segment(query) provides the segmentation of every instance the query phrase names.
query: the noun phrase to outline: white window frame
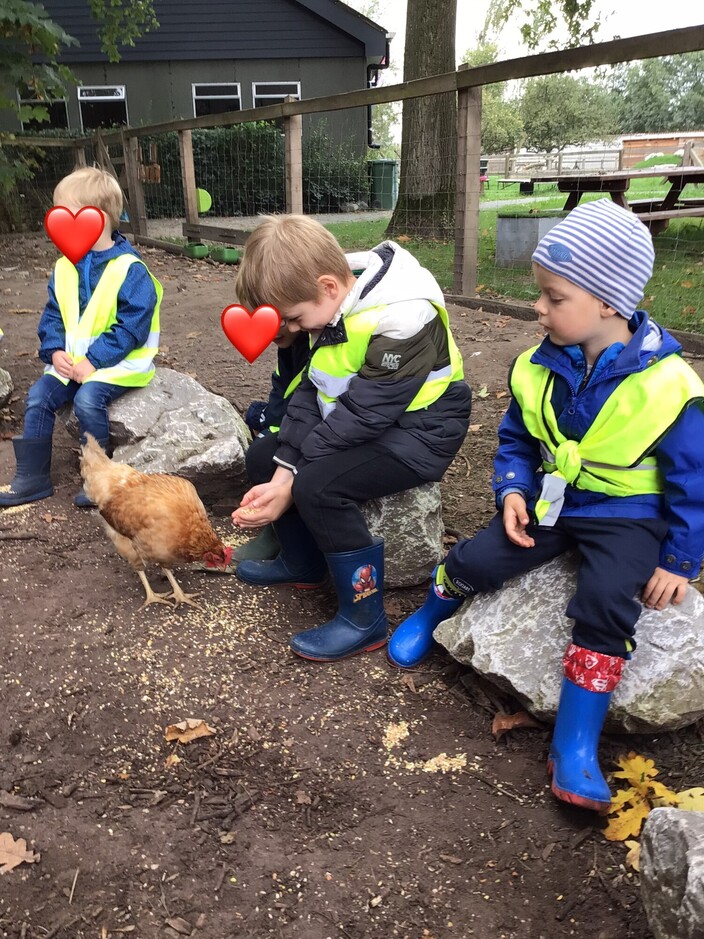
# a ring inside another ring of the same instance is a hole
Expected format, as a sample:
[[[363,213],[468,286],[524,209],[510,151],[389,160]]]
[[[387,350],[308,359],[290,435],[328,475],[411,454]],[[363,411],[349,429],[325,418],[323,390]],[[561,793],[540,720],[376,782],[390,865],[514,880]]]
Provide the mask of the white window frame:
[[[68,102],[66,97],[48,99],[44,101],[34,98],[21,98],[19,90],[16,90],[16,94],[19,108],[24,105],[35,106],[41,106],[44,104],[50,104],[63,103],[66,116],[66,129],[70,129],[69,119]],[[20,121],[23,132],[25,129],[25,123],[29,122]],[[49,129],[49,124],[44,122],[43,126]]]
[[[243,109],[241,86],[241,82],[228,82],[192,82],[192,91],[193,116],[196,117],[196,100],[228,100],[236,98],[239,103],[239,110]],[[196,87],[222,87],[229,86],[236,90],[236,94],[220,95],[196,95]],[[227,110],[235,110],[233,107]]]
[[[270,101],[278,104],[283,96],[279,93],[266,95],[266,92],[258,91],[267,87],[285,85],[295,86],[296,91],[293,97],[297,100],[301,101],[301,81],[279,81],[252,82],[252,99],[253,107],[262,107],[267,105]]]
[[[125,106],[126,123],[129,127],[129,113],[126,92],[126,85],[85,85],[77,87],[77,94],[78,106],[81,130],[84,131],[83,116],[81,106],[82,102],[90,103],[91,102],[123,101]],[[103,89],[119,89],[119,95],[94,95],[82,97],[81,91],[98,91]]]

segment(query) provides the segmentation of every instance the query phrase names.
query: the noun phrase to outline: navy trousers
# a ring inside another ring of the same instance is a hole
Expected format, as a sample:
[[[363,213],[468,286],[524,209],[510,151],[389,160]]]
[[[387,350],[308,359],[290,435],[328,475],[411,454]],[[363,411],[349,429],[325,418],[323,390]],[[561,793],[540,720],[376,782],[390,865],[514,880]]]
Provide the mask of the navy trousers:
[[[652,519],[559,517],[554,528],[529,526],[528,532],[535,541],[535,547],[525,548],[513,544],[505,534],[500,512],[492,520],[486,529],[454,546],[446,558],[446,572],[452,580],[474,593],[499,590],[507,580],[533,569],[570,550],[576,549],[581,556],[576,590],[566,609],[566,615],[575,620],[572,637],[574,643],[592,651],[623,657],[635,646],[635,627],[641,612],[641,604],[635,599],[658,566],[660,545],[668,530],[666,521]]]
[[[323,553],[355,551],[372,545],[372,539],[360,508],[359,503],[419,486],[426,482],[418,473],[401,463],[392,452],[375,443],[367,443],[299,466],[293,483],[294,508],[289,511],[298,513]],[[246,466],[249,477],[253,484],[268,482],[278,466],[272,460],[279,445],[277,434],[267,434],[254,439],[246,454]]]

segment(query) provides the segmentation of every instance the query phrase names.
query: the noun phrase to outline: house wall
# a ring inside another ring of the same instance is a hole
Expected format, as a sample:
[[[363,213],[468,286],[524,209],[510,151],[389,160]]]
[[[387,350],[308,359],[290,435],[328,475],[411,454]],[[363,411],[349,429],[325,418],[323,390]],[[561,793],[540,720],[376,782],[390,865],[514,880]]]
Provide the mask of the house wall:
[[[243,109],[253,107],[252,82],[300,81],[302,98],[310,98],[366,88],[366,71],[363,59],[339,59],[332,63],[326,59],[310,59],[297,59],[178,61],[147,63],[143,62],[101,63],[74,65],[73,70],[83,85],[125,85],[129,124],[133,127],[194,116],[192,90],[192,83],[239,82]],[[366,145],[367,131],[366,108],[358,108],[325,114],[326,129],[332,139],[349,141],[362,151]],[[67,94],[70,129],[81,129],[81,122],[76,87],[72,86]],[[0,130],[20,130],[20,124],[10,112],[0,112]],[[304,121],[304,127],[312,121],[313,117]]]

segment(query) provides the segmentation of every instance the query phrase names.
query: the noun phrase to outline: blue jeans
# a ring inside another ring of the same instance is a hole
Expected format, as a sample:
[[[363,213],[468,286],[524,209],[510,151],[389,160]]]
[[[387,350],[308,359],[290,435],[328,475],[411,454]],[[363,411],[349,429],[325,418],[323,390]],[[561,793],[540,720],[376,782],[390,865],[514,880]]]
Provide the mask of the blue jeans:
[[[93,381],[82,384],[72,381],[65,385],[52,375],[44,374],[29,390],[27,398],[23,438],[28,439],[48,437],[53,434],[56,412],[65,405],[72,403],[82,437],[86,432],[90,433],[98,440],[106,440],[109,436],[109,422],[108,405],[127,391],[128,387]]]

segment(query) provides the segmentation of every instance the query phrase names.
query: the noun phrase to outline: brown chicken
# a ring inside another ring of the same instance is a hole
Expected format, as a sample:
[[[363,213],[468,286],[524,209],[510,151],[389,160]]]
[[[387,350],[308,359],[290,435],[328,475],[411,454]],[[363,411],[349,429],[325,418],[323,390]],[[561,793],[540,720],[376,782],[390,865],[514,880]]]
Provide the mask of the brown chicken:
[[[82,447],[80,465],[86,494],[97,505],[107,532],[118,552],[135,569],[145,589],[146,598],[141,608],[154,602],[178,605],[182,603],[198,606],[192,599],[198,594],[185,594],[172,574],[173,566],[199,561],[211,568],[225,570],[230,563],[233,549],[224,545],[211,526],[205,509],[192,483],[177,476],[165,474],[145,474],[125,464],[112,462],[91,435],[86,434],[87,443]],[[160,566],[172,587],[172,593],[160,594],[153,591],[144,573],[146,565],[154,563]]]

